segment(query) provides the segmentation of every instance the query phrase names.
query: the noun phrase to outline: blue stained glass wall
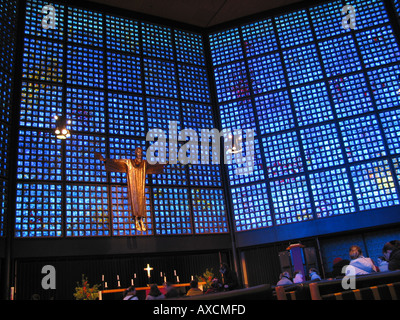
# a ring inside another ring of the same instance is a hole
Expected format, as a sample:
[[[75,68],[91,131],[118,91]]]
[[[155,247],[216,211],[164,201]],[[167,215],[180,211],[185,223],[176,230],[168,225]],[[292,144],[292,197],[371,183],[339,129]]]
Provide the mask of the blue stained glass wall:
[[[8,208],[9,176],[10,131],[11,131],[10,124],[12,109],[13,84],[14,78],[16,37],[17,27],[17,0],[8,1],[2,0],[0,2],[0,237],[5,236],[6,232],[5,221]]]
[[[342,1],[332,1],[242,24],[212,32],[209,37],[217,100],[223,128],[253,129],[255,133],[255,168],[247,178],[232,173],[241,165],[229,165],[228,183],[232,200],[235,228],[237,232],[259,229],[358,213],[399,205],[399,155],[400,67],[400,47],[389,19],[385,2],[378,0],[358,0],[350,2],[356,9],[356,26],[355,30],[342,28]],[[395,7],[399,13],[399,3],[395,1]]]
[[[169,121],[176,121],[179,129],[210,130],[215,128],[202,34],[67,4],[63,2],[51,2],[55,10],[55,28],[44,28],[41,21],[50,11],[41,11],[48,2],[43,0],[27,0],[23,54],[20,129],[18,145],[16,227],[15,236],[19,238],[106,237],[164,235],[182,235],[228,233],[227,213],[219,165],[181,164],[167,166],[163,173],[146,177],[147,231],[137,231],[130,215],[130,208],[127,198],[126,174],[118,172],[106,172],[103,164],[94,158],[94,151],[112,159],[133,158],[135,148],[140,146],[146,151],[150,144],[145,140],[149,129],[162,129],[168,135]],[[57,140],[54,133],[56,115],[64,115],[70,122],[71,137],[64,141]],[[6,159],[0,155],[0,179],[6,170]],[[3,129],[0,143],[6,143],[7,130]],[[3,69],[9,68],[9,64],[2,62],[0,76],[4,79]],[[4,194],[5,184],[1,184],[0,196]],[[6,108],[2,108],[2,116],[7,119]],[[8,98],[2,94],[2,101]],[[4,17],[12,16],[6,12]]]

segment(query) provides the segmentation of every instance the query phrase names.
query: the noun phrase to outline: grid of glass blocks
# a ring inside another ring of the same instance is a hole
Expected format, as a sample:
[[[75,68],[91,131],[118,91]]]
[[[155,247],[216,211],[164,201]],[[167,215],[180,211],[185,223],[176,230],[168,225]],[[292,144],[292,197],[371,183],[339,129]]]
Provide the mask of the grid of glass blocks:
[[[197,234],[224,233],[228,233],[228,221],[226,215],[226,210],[223,189],[191,189],[191,194],[193,213],[193,222],[194,232]]]
[[[62,200],[62,189],[61,185],[32,183],[17,183],[16,197],[15,228],[15,237],[19,238],[52,237],[61,237],[63,224],[61,204]]]
[[[264,54],[278,49],[277,41],[275,35],[272,19],[263,20],[247,24],[241,27],[244,44],[245,53],[247,57]]]
[[[133,56],[120,53],[112,52],[107,52],[107,73],[108,89],[113,90],[117,90],[124,91],[132,93],[141,93],[142,89],[141,74],[141,68],[140,57]]]
[[[62,146],[60,141],[53,134],[49,133],[25,130],[19,130],[18,147],[17,176],[17,179],[39,180],[54,181],[62,181]]]
[[[400,181],[400,158],[398,157],[394,157],[393,159],[392,157],[392,162],[394,167],[396,176],[397,176],[397,180]]]
[[[271,178],[288,175],[300,173],[304,171],[302,158],[300,152],[300,148],[296,132],[289,132],[265,137],[262,138],[263,152],[265,156],[266,166],[266,171],[269,178]]]
[[[4,123],[0,122],[0,177],[8,177],[8,161],[9,141],[9,130],[10,132],[9,124]]]
[[[319,47],[321,54],[323,62],[324,67],[327,77],[331,77],[347,73],[359,71],[361,70],[361,64],[357,53],[355,44],[353,39],[351,35],[346,35],[339,38],[330,39],[319,43]]]
[[[126,236],[149,235],[153,235],[153,227],[151,213],[151,208],[149,194],[149,189],[145,187],[146,197],[146,207],[147,211],[145,221],[146,231],[140,231],[136,230],[135,223],[131,213],[131,207],[129,203],[127,185],[110,185],[111,193],[111,200],[112,222],[112,236]]]
[[[339,122],[342,134],[345,149],[347,156],[349,162],[361,161],[383,156],[386,156],[386,153],[378,122],[375,115],[369,115],[357,118],[353,118]]]
[[[313,196],[317,218],[321,218],[345,214],[355,212],[355,205],[350,186],[350,182],[345,168],[338,168],[331,170],[311,173],[310,176],[311,188]]]
[[[4,21],[0,15],[1,22],[2,20],[2,25],[0,25],[0,69],[6,72],[11,74],[13,71],[15,55],[16,39],[16,34],[15,27],[14,23],[10,22]],[[1,6],[0,9],[1,11]]]
[[[180,106],[178,101],[153,98],[147,97],[146,101],[147,113],[148,129],[160,129],[167,133],[172,122],[177,122],[177,129],[180,130],[181,129]]]
[[[83,237],[106,236],[110,236],[110,219],[108,209],[108,186],[86,185],[66,185],[66,215],[65,219],[66,237]]]
[[[254,98],[257,115],[258,122],[261,135],[272,133],[289,129],[292,129],[294,126],[294,120],[291,108],[289,97],[287,91],[281,91],[277,92],[271,93],[261,96],[257,96]]]
[[[370,70],[367,72],[369,80],[371,84],[372,93],[378,110],[386,109],[387,108],[396,107],[400,105],[400,65],[392,65],[394,66],[383,67],[378,69]]]
[[[355,116],[364,113],[374,111],[374,109],[368,88],[363,74],[355,74],[351,75],[347,75],[342,77],[329,80],[329,89],[332,96],[335,109],[338,118],[342,118],[350,116]]]
[[[214,124],[212,106],[207,104],[203,104],[181,101],[182,108],[183,124],[183,128],[195,129],[200,132],[201,129],[210,130],[214,128]]]
[[[175,71],[175,67],[173,63],[169,62],[150,59],[144,58],[144,67],[145,85],[146,89],[145,94],[150,95],[161,96],[169,98],[178,98],[178,94],[177,81]]]
[[[159,174],[155,174],[151,175],[152,179],[152,183],[155,185],[161,185],[168,186],[166,185],[181,186],[187,186],[186,166],[178,162],[177,164],[170,165],[166,165],[163,170],[163,172]],[[167,160],[170,158],[167,152]]]
[[[201,66],[205,66],[205,61],[203,48],[202,37],[201,35],[181,30],[174,30],[175,40],[175,44],[177,59],[178,62],[193,64]]]
[[[389,160],[380,160],[372,162],[358,164],[350,167],[354,186],[359,208],[361,211],[374,209],[391,206],[399,204],[398,194],[397,194],[395,185],[388,161]]]
[[[128,52],[136,54],[140,54],[139,32],[140,32],[139,26],[138,22],[133,20],[114,16],[106,15],[105,26],[106,24],[106,30],[105,39],[107,48],[109,49]]]
[[[315,170],[344,164],[344,157],[342,153],[338,133],[335,124],[329,123],[324,125],[308,128],[300,130],[301,139],[303,145],[306,164],[309,170]]]
[[[313,37],[306,9],[303,9],[276,17],[275,19],[277,30],[278,35],[280,42],[281,48],[285,49],[286,48],[303,44],[313,41]]]
[[[28,0],[26,5],[25,26],[25,35],[33,36],[37,36],[44,37],[48,39],[59,40],[63,40],[64,22],[64,5],[56,3],[51,3],[55,10],[55,29],[51,28],[43,28],[42,23],[43,20],[51,11],[53,9],[44,7],[50,3],[48,1],[40,0]],[[45,19],[45,26],[50,25],[51,21]]]
[[[12,95],[12,78],[9,74],[2,72],[1,67],[0,69],[0,107],[1,105],[0,112],[0,120],[5,122],[9,122],[10,120],[11,107]]]
[[[140,146],[143,150],[143,159],[145,156],[145,151],[146,141],[128,137],[109,137],[109,147],[110,159],[135,159],[135,149]],[[126,177],[126,173],[118,172],[110,172],[110,177],[111,183],[126,184],[127,182]],[[101,164],[103,170],[105,171],[105,168],[103,164]],[[148,177],[146,177],[146,185],[148,182]],[[105,154],[103,154],[103,157],[107,158]]]
[[[333,114],[332,109],[329,98],[327,89],[324,82],[320,82],[300,87],[292,88],[291,91],[294,105],[299,126],[303,126],[317,123],[330,120],[333,120]]]
[[[275,225],[280,225],[309,220],[313,219],[311,201],[306,182],[305,176],[300,176],[272,181],[270,183],[271,191],[271,195],[274,207],[274,215]]]
[[[312,24],[315,32],[316,38],[319,39],[336,36],[342,34],[347,31],[342,27],[341,22],[344,16],[342,16],[341,11],[343,4],[341,0],[336,0],[309,8],[310,15]]]
[[[159,187],[153,189],[154,219],[155,235],[183,235],[192,234],[192,223],[190,215],[190,206],[189,193],[186,188],[171,188]]]
[[[189,164],[188,167],[189,177],[189,181],[191,186],[206,187],[222,187],[222,180],[220,172],[220,168],[219,165],[209,164],[199,164],[195,165]]]
[[[98,87],[102,88],[104,85],[104,71],[103,52],[99,50],[85,47],[79,47],[69,44],[67,52],[67,84],[77,85],[81,86]]]
[[[98,152],[104,156],[105,155],[106,145],[105,138],[88,135],[76,134],[71,134],[71,137],[66,140],[66,148],[65,157],[66,167],[65,172],[67,181],[72,182],[107,182],[107,175],[103,164],[95,160],[94,153]]]
[[[382,26],[378,28],[361,32],[356,34],[356,37],[364,63],[367,68],[378,67],[390,63],[396,63],[400,62],[400,49],[392,29],[391,26]]]
[[[210,103],[210,95],[209,86],[208,86],[206,69],[200,67],[188,65],[178,65],[178,72],[180,88],[180,95],[182,99],[206,103]]]
[[[219,103],[235,99],[246,97],[250,96],[250,90],[249,85],[246,74],[246,70],[244,62],[238,62],[233,64],[221,66],[214,69],[214,73],[216,86],[216,90],[218,101]]]
[[[279,53],[273,53],[268,55],[255,58],[248,61],[250,75],[252,87],[254,94],[258,94],[280,89],[286,87],[285,76]]]
[[[49,84],[40,83],[22,82],[22,88],[20,110],[20,126],[36,128],[55,128],[55,116],[61,116],[63,113],[63,87]]]
[[[94,46],[103,46],[103,15],[97,12],[78,8],[68,7],[67,36],[68,41],[83,45]]]
[[[108,92],[108,108],[109,130],[110,134],[115,135],[120,135],[142,137],[146,137],[145,119],[143,101],[143,97],[126,94]]]
[[[8,184],[7,180],[0,180],[0,237],[6,236],[5,235],[5,224],[8,205],[7,195],[8,195]]]
[[[384,1],[378,0],[367,1],[363,0],[356,0],[351,3],[355,8],[356,12],[356,26],[357,30],[365,28],[370,27],[389,22],[385,6]]]
[[[170,28],[164,26],[151,24],[147,23],[142,23],[142,31],[143,53],[145,56],[149,56],[157,58],[168,59],[173,59],[173,54],[174,54],[172,38],[172,32]]]
[[[44,39],[33,39],[25,38],[24,48],[22,74],[22,78],[33,80],[39,80],[56,82],[61,83],[63,80],[63,44],[49,41]]]
[[[87,89],[74,88],[66,87],[66,116],[67,120],[71,121],[70,127],[74,131],[96,133],[105,133],[105,96],[104,92],[95,90]]]
[[[235,226],[235,230],[238,232],[262,228],[271,227],[273,224],[268,199],[266,182],[234,188],[231,189]]]
[[[243,59],[243,51],[241,47],[241,42],[238,28],[234,28],[229,30],[219,32],[209,35],[209,40],[213,65],[216,66],[222,64],[229,63],[239,59]]]
[[[230,185],[235,185],[259,181],[265,179],[265,175],[261,157],[261,154],[259,142],[257,138],[247,141],[245,132],[243,133],[242,146],[242,152],[235,154],[231,154],[231,158],[228,153],[226,161],[221,159],[221,164],[223,160],[225,165],[226,163],[227,165]],[[227,139],[225,135],[224,140]]]
[[[289,50],[283,51],[283,56],[289,80],[291,86],[297,85],[322,79],[323,75],[321,66],[320,65],[316,48],[314,44],[294,48]]]
[[[251,129],[256,129],[255,117],[252,106],[252,103],[250,99],[242,100],[220,105],[220,110],[221,124],[222,128],[232,131],[236,129],[240,130]]]
[[[380,113],[380,117],[383,129],[386,138],[387,144],[391,154],[399,154],[400,152],[400,109],[396,109]]]

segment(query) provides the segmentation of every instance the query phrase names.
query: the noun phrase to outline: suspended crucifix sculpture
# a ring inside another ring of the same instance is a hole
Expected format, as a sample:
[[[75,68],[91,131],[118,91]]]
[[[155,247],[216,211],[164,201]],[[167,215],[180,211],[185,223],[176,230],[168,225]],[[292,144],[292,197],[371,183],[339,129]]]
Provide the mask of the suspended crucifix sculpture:
[[[165,165],[163,164],[157,164],[153,165],[148,163],[146,160],[142,159],[143,150],[139,146],[135,150],[135,159],[106,159],[99,153],[95,152],[95,158],[105,163],[105,169],[110,172],[121,172],[126,173],[128,192],[128,199],[131,209],[132,218],[135,220],[135,226],[138,231],[146,231],[146,227],[144,224],[144,220],[146,216],[145,180],[146,178],[146,174],[157,174],[162,172]]]

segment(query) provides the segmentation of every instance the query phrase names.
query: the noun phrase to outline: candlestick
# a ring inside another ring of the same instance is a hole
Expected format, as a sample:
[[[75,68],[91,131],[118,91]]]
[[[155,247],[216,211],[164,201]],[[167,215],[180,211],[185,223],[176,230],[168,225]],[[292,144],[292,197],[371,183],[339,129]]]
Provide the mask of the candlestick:
[[[107,282],[105,282],[105,288],[107,288]]]
[[[119,288],[120,286],[120,281],[118,279],[118,284],[117,284]]]
[[[191,275],[191,280],[193,280],[193,275]]]
[[[134,282],[132,278],[131,281],[131,286],[134,286]]]
[[[177,281],[179,284],[179,276],[177,276]]]
[[[174,276],[176,276],[176,270],[174,270]]]

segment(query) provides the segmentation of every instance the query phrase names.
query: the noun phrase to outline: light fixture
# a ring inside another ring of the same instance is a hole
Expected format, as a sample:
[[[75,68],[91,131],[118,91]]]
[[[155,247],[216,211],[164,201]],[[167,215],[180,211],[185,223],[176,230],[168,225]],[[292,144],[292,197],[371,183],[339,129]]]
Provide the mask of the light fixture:
[[[67,124],[70,124],[70,121],[68,121],[62,116],[55,116],[56,123],[55,134],[56,135],[57,139],[61,139],[64,140],[70,137],[70,133],[68,129],[67,128]]]

